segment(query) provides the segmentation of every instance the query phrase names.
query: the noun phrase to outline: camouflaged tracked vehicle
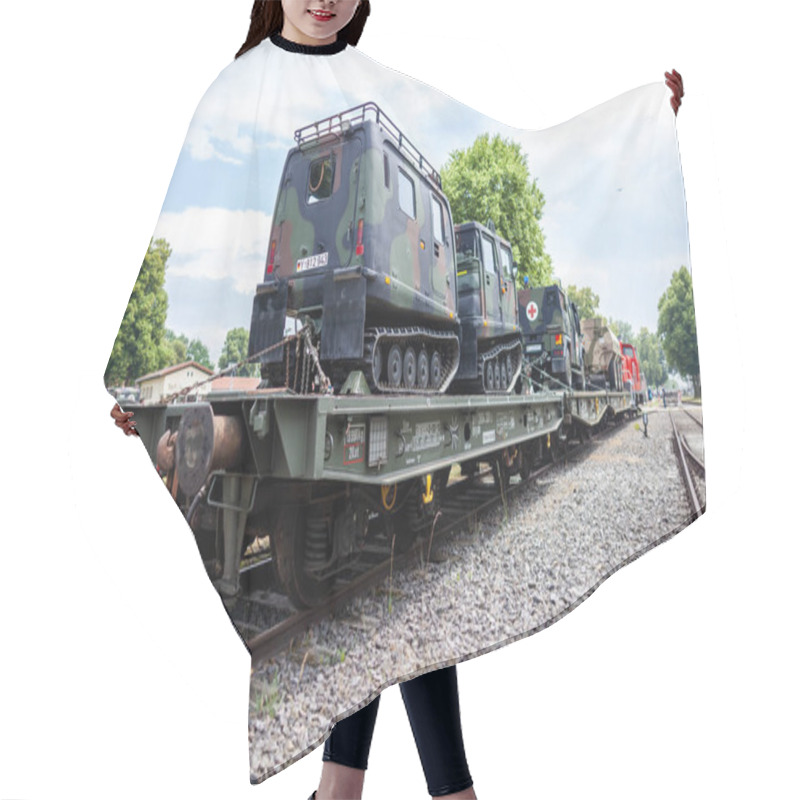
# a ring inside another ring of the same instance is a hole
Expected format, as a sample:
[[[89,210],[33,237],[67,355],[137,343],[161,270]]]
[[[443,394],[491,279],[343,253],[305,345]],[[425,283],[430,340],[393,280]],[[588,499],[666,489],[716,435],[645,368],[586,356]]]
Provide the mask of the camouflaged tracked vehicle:
[[[519,291],[519,316],[527,371],[532,379],[539,383],[555,382],[557,388],[561,383],[571,389],[574,385],[579,389],[585,389],[584,364],[584,349],[581,337],[580,318],[575,304],[570,301],[559,284],[544,287],[525,287]]]
[[[455,380],[460,389],[485,393],[508,392],[515,388],[522,367],[522,353],[515,281],[515,269],[510,242],[498,236],[492,223],[487,227],[474,221],[455,226],[457,277],[458,314],[461,324],[461,361]]]
[[[445,393],[458,370],[460,353],[456,301],[456,264],[451,211],[437,172],[375,103],[367,103],[304,127],[295,133],[296,145],[287,156],[274,211],[264,282],[258,285],[251,319],[250,356],[261,352],[262,375],[272,386],[283,386],[306,367],[299,362],[308,357],[308,347],[284,354],[281,346],[287,315],[313,328],[313,341],[323,369],[337,391],[349,391],[364,375],[371,391],[414,393]]]

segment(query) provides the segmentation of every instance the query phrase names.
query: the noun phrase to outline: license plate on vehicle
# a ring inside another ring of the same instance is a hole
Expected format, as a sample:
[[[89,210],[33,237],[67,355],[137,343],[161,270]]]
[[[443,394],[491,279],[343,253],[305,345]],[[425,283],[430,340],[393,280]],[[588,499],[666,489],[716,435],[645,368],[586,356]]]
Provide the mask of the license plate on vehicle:
[[[297,272],[314,268],[327,266],[328,262],[328,252],[325,252],[318,254],[301,259],[297,261]]]
[[[530,353],[534,353],[541,352],[542,348],[542,344],[531,344],[526,346],[526,352]]]

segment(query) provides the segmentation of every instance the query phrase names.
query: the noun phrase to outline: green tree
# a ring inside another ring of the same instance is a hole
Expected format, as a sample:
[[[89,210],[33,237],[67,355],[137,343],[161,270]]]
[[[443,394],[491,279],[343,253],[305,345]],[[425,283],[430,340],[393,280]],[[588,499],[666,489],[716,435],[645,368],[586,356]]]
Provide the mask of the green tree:
[[[136,378],[162,368],[163,346],[168,300],[164,286],[167,263],[172,250],[164,238],[150,242],[130,297],[104,376],[106,386],[121,385],[132,385]]]
[[[213,370],[213,364],[210,358],[208,348],[198,339],[189,340],[185,334],[175,334],[171,329],[166,329],[162,344],[162,367],[183,363],[187,361],[194,361]]]
[[[213,362],[211,361],[208,349],[199,339],[193,339],[188,342],[186,356],[187,360],[194,361],[213,370]]]
[[[664,352],[669,366],[692,381],[696,398],[701,396],[699,361],[696,333],[696,325],[691,275],[684,265],[674,272],[669,286],[658,302],[658,333],[662,338]]]
[[[520,283],[527,274],[534,285],[545,285],[553,282],[551,258],[545,251],[545,237],[540,224],[545,202],[544,196],[531,176],[526,156],[523,152],[520,144],[496,135],[491,139],[488,133],[478,137],[469,149],[452,151],[441,172],[443,189],[450,202],[454,224],[476,221],[486,225],[491,218],[499,235],[512,243],[513,256],[519,267],[518,278]]]
[[[241,327],[232,329],[227,332],[226,337],[218,363],[219,369],[226,369],[230,364],[240,362],[247,358],[249,338],[249,330]],[[246,364],[235,371],[234,375],[256,377],[260,372],[259,364]]]
[[[579,289],[575,286],[569,285],[566,291],[570,300],[576,304],[581,319],[589,319],[598,317],[599,296],[592,291],[590,287],[583,287]]]
[[[175,334],[172,330],[167,328],[164,333],[162,341],[161,367],[170,366],[182,363],[188,360],[187,355],[188,338],[183,334],[179,335]]]
[[[668,377],[668,371],[666,361],[661,342],[657,334],[649,332],[644,326],[634,340],[641,369],[646,378],[648,386],[653,388],[663,385]]]
[[[631,324],[622,320],[615,320],[612,318],[608,318],[608,325],[620,341],[620,342],[633,343],[634,335],[633,328]]]

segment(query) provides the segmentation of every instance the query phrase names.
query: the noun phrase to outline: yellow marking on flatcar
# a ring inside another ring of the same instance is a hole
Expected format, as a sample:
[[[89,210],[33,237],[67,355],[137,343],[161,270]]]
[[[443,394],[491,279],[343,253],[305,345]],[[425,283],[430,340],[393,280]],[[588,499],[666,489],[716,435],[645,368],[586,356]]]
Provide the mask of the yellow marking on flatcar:
[[[432,474],[428,473],[425,478],[426,482],[426,489],[424,493],[422,498],[424,504],[428,504],[433,501],[432,480]]]
[[[396,502],[397,496],[397,483],[390,486],[381,486],[381,493],[382,503],[385,510],[390,511],[392,510]],[[389,499],[391,492],[391,500]]]

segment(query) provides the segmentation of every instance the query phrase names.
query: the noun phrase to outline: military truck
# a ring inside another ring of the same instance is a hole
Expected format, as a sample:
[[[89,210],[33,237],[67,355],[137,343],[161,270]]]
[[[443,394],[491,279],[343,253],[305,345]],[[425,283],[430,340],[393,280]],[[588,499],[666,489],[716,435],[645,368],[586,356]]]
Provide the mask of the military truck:
[[[623,391],[622,360],[619,340],[602,318],[581,319],[581,328],[586,356],[585,367],[588,389],[608,389],[612,391]]]
[[[457,372],[460,355],[456,298],[456,265],[452,214],[437,171],[376,104],[366,103],[299,129],[295,134],[296,145],[287,155],[274,210],[264,280],[258,285],[251,319],[249,355],[261,353],[262,375],[269,384],[283,386],[288,372],[300,372],[308,347],[285,354],[280,346],[287,315],[311,327],[320,363],[337,391],[362,372],[372,392],[444,393]]]
[[[585,389],[584,363],[584,349],[582,341],[579,315],[576,307],[559,284],[532,288],[527,285],[518,291],[519,305],[519,316],[526,370],[536,385],[558,388],[563,387]]]
[[[514,389],[521,370],[522,356],[515,282],[515,272],[511,244],[497,234],[494,224],[490,220],[487,227],[475,221],[455,225],[457,279],[458,315],[461,325],[461,361],[455,380],[460,388],[484,393],[509,392]]]

